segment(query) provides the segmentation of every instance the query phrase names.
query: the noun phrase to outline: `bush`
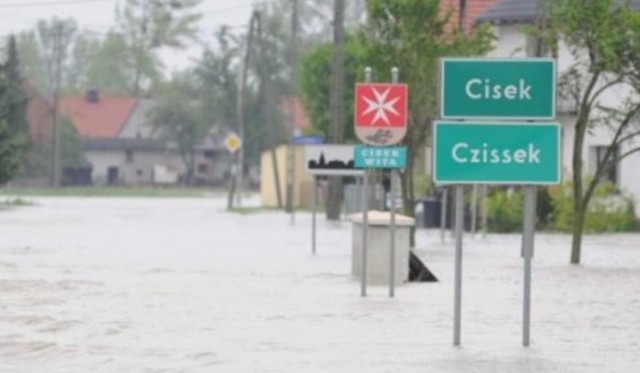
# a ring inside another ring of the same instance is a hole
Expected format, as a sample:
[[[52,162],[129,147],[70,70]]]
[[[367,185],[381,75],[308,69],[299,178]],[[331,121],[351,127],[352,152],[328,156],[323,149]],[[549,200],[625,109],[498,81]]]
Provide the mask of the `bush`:
[[[623,194],[616,193],[614,184],[609,183],[604,183],[597,186],[587,210],[585,225],[585,233],[618,232],[637,230],[637,224],[635,216],[634,205],[632,198]],[[572,183],[565,183],[552,197],[552,203],[554,208],[553,217],[553,228],[562,231],[571,231],[573,226],[573,210]]]
[[[501,233],[522,231],[523,220],[524,198],[522,190],[514,190],[494,189],[487,198],[487,227],[488,231]]]

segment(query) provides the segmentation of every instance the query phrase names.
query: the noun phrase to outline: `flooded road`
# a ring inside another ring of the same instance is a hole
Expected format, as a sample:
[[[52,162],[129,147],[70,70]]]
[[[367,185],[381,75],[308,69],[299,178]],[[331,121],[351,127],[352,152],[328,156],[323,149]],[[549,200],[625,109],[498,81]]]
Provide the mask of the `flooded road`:
[[[224,212],[225,199],[34,198],[35,205],[0,212],[0,372],[471,372],[640,372],[640,234],[586,237],[582,267],[568,266],[570,237],[551,234],[537,235],[533,274],[532,348],[521,348],[522,261],[519,257],[520,235],[492,235],[465,240],[462,348],[452,348],[453,280],[453,243],[440,244],[438,231],[419,232],[418,252],[441,281],[434,284],[409,284],[396,288],[396,299],[388,299],[386,287],[371,287],[367,299],[359,297],[359,282],[350,276],[350,225],[330,224],[319,218],[318,256],[310,255],[310,214],[300,213],[292,227],[287,215],[275,211],[243,215]]]

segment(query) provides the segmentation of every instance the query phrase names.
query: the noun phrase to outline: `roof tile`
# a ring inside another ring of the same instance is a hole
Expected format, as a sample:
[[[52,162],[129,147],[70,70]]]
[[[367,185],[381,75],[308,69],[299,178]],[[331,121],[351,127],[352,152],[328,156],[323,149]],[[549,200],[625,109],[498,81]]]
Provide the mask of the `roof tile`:
[[[463,23],[463,27],[466,32],[471,31],[476,23],[477,18],[485,12],[485,11],[499,0],[466,0],[466,14]],[[449,22],[451,27],[457,27],[459,19],[459,14],[460,0],[441,0],[440,5],[441,12],[453,11]]]
[[[70,118],[82,138],[113,138],[117,137],[125,123],[136,107],[137,101],[135,98],[100,96],[98,102],[90,102],[83,96],[69,96],[61,98],[60,109],[62,113]]]

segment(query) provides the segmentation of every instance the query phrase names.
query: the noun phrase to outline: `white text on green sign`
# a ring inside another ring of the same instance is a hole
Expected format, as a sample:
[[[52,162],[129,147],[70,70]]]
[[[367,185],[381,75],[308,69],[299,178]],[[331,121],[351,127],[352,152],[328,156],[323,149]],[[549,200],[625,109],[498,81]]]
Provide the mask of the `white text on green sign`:
[[[436,122],[434,129],[434,181],[438,183],[519,184],[557,184],[560,180],[560,130],[557,124],[456,123]]]
[[[540,58],[532,59],[480,59],[446,58],[441,61],[441,117],[445,119],[486,119],[490,118],[501,119],[545,120],[555,118],[555,60]]]
[[[406,163],[407,151],[406,147],[376,147],[360,145],[356,145],[354,152],[355,168],[406,168]]]

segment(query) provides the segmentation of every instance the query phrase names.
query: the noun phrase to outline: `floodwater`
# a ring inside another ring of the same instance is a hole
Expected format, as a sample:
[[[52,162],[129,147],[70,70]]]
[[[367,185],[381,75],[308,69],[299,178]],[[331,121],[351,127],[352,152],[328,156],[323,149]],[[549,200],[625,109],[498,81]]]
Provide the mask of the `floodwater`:
[[[437,283],[407,284],[397,288],[395,299],[388,298],[386,286],[369,287],[369,296],[361,299],[358,279],[350,277],[350,224],[332,224],[319,219],[317,256],[311,256],[309,213],[297,213],[294,226],[283,212],[267,212],[245,215],[225,213],[223,199],[34,198],[35,205],[0,212],[0,372],[492,372],[639,372],[640,364],[640,235],[614,235],[586,237],[582,266],[568,266],[570,240],[566,235],[538,234],[533,267],[532,347],[522,348],[522,266],[518,234],[465,237],[462,347],[453,347],[453,246],[449,235],[443,244],[437,231],[419,231],[418,253],[441,281]]]

